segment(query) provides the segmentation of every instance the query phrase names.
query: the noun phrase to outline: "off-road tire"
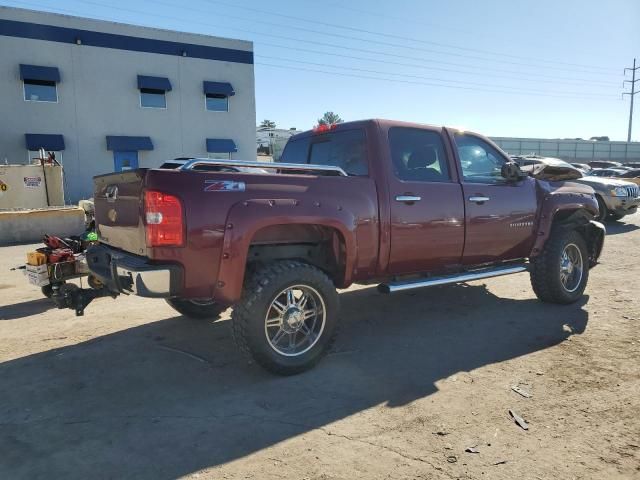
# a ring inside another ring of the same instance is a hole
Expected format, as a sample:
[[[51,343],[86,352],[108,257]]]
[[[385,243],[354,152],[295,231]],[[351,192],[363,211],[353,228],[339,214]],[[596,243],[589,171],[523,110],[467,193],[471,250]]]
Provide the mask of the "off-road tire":
[[[53,288],[51,284],[49,284],[41,287],[41,291],[44,296],[48,298],[51,298],[53,294]]]
[[[603,199],[598,195],[596,195],[597,203],[598,203],[599,213],[597,219],[598,221],[602,222],[606,221],[606,220],[609,215],[609,211],[607,206]]]
[[[575,230],[558,227],[553,230],[540,255],[532,261],[530,273],[532,287],[537,297],[544,302],[563,304],[573,303],[581,298],[588,282],[589,270],[588,249],[583,236]],[[560,271],[561,255],[568,244],[574,244],[579,248],[582,258],[583,270],[581,279],[578,288],[571,292],[564,287],[560,279]]]
[[[198,302],[193,300],[178,298],[165,299],[169,305],[178,312],[186,317],[193,319],[205,320],[213,320],[219,318],[220,314],[225,311],[228,307],[219,304],[215,302],[208,303]]]
[[[321,270],[311,265],[297,261],[288,260],[270,263],[258,268],[253,273],[247,273],[241,300],[235,306],[232,313],[232,332],[237,346],[243,353],[252,357],[254,361],[270,372],[283,376],[298,374],[315,366],[331,347],[337,333],[339,302],[339,298],[334,285],[330,278]],[[272,302],[283,289],[296,285],[310,286],[322,297],[326,313],[325,324],[319,338],[310,350],[293,357],[280,354],[270,346],[265,333],[265,320]]]

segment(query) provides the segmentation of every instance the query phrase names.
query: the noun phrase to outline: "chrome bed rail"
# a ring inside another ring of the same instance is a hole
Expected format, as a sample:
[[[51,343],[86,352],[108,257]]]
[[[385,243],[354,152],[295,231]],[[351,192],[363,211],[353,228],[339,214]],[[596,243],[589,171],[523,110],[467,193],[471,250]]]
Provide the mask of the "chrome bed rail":
[[[300,170],[312,172],[317,172],[334,173],[340,176],[348,176],[346,172],[341,168],[336,166],[331,166],[307,164],[283,163],[248,161],[229,160],[219,159],[193,158],[180,167],[180,170],[191,170],[200,165],[212,165],[236,167],[241,167],[284,170]]]

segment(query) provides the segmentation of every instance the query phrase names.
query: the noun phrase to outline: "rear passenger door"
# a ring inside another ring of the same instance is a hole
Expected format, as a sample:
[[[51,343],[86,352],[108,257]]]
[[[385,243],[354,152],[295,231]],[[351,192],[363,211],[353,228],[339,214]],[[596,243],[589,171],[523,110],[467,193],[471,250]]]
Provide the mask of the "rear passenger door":
[[[441,129],[432,128],[392,127],[388,132],[391,157],[391,163],[389,171],[390,237],[389,273],[395,275],[443,270],[460,265],[463,250],[464,238],[464,208],[461,187],[456,180],[453,164],[446,152]]]

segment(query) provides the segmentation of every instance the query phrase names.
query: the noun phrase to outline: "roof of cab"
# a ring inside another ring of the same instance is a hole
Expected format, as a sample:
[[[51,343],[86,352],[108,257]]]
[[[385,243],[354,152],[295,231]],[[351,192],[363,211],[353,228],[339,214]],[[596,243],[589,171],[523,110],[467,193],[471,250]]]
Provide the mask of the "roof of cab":
[[[337,131],[355,128],[364,128],[368,126],[375,125],[388,128],[396,126],[404,127],[441,129],[444,126],[438,125],[417,123],[385,119],[365,119],[354,121],[344,122],[336,124],[330,131]],[[317,134],[314,129],[307,130],[292,136],[291,140],[303,138]]]

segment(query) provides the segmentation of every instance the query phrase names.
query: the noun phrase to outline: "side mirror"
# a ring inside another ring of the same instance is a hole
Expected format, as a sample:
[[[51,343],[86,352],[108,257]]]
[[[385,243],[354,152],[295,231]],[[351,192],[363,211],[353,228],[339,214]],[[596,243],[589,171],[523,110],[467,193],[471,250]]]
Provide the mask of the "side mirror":
[[[501,176],[508,182],[514,182],[518,181],[524,177],[525,175],[520,168],[519,164],[516,162],[510,161],[504,163],[501,169]]]

